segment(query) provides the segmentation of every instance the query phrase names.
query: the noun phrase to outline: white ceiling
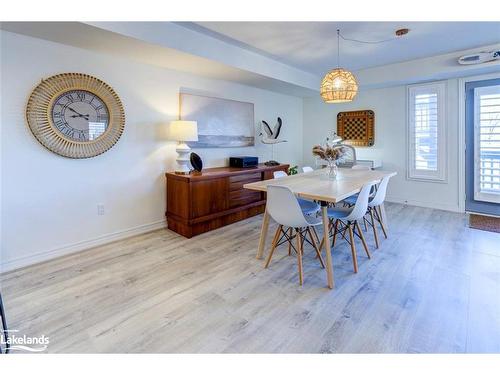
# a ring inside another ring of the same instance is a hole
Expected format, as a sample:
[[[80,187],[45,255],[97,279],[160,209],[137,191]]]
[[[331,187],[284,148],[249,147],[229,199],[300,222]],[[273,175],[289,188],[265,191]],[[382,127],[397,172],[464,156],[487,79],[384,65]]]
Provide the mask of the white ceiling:
[[[258,65],[276,73],[276,62],[267,58],[253,60],[251,55],[262,56],[254,53],[246,54],[243,59],[238,53],[244,50],[168,22],[96,22],[92,23],[70,22],[0,22],[0,29],[7,31],[112,55],[152,65],[221,80],[231,81],[268,90],[301,97],[315,94],[312,88],[318,87],[313,75],[298,70],[285,65],[284,74],[290,78],[286,80],[275,74],[267,74],[266,69],[258,71],[246,69],[240,65],[225,62],[223,57],[236,56],[236,60],[244,60],[251,65]],[[295,82],[294,77],[288,70],[296,70],[304,76],[313,78],[306,86],[303,79]],[[210,51],[212,55],[198,52],[197,47]],[[214,41],[230,49],[228,50],[209,43]],[[196,34],[199,38],[191,39],[186,34]],[[215,60],[214,55],[221,58]],[[154,39],[149,38],[153,35]]]
[[[483,49],[490,50],[500,50],[500,23],[365,23],[272,22],[206,23],[202,26],[193,23],[151,22],[0,22],[0,30],[26,35],[152,65],[216,79],[235,82],[268,90],[301,97],[314,96],[318,94],[321,79],[325,72],[336,65],[336,28],[340,27],[345,37],[368,40],[373,40],[390,38],[396,28],[406,26],[412,29],[409,37],[375,45],[360,44],[342,41],[341,64],[352,70],[357,70],[356,76],[362,89],[386,87],[433,80],[482,74],[500,71],[500,61],[476,65],[458,65],[457,57]],[[249,45],[210,30],[206,26],[219,29],[226,28],[253,44]]]
[[[177,24],[196,31],[262,54],[305,71],[320,75],[336,66],[337,54],[336,28],[340,28],[342,34],[347,38],[369,41],[385,40],[394,37],[394,31],[403,27],[410,28],[410,33],[404,37],[378,44],[364,44],[341,40],[340,47],[340,64],[348,69],[356,70],[442,54],[500,42],[500,22],[197,22],[199,23],[184,22]]]

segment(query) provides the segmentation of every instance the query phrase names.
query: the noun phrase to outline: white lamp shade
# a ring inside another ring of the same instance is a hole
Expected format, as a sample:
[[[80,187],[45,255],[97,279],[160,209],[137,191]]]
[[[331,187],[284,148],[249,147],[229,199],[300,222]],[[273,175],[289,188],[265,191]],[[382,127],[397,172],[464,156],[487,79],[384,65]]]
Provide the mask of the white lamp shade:
[[[191,121],[175,120],[170,123],[169,134],[169,139],[177,141],[183,141],[181,142],[192,141],[198,141],[198,136],[197,121]]]

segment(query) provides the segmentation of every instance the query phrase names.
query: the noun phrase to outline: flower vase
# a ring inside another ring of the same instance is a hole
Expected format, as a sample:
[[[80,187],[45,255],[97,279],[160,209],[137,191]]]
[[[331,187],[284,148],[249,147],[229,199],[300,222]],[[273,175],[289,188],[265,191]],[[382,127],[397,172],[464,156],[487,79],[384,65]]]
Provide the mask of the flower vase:
[[[338,171],[338,167],[336,162],[331,162],[329,163],[328,164],[328,178],[331,180],[335,180],[337,179]]]

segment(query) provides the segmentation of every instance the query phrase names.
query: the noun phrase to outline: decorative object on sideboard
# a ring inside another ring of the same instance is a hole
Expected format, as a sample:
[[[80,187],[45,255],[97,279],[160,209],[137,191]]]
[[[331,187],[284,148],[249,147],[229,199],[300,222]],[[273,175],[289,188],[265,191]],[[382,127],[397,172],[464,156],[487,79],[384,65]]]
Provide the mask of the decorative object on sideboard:
[[[298,166],[296,165],[294,166],[289,168],[288,171],[288,175],[294,175],[298,174]]]
[[[287,142],[286,140],[278,139],[281,131],[282,123],[282,119],[278,116],[277,121],[272,130],[269,125],[266,121],[262,120],[262,127],[261,131],[259,135],[261,138],[261,142],[265,144],[274,144],[278,143]]]
[[[313,156],[322,160],[326,162],[328,169],[328,177],[333,180],[337,179],[338,168],[338,164],[342,162],[345,157],[347,152],[347,148],[343,145],[337,142],[335,143],[332,142],[327,138],[323,145],[317,145],[313,147],[312,152]]]
[[[56,154],[70,158],[90,158],[101,154],[107,151],[116,144],[124,131],[125,117],[123,106],[116,92],[108,85],[99,79],[86,74],[76,73],[63,73],[44,79],[33,91],[28,101],[26,109],[26,117],[30,130],[37,140],[45,147]]]
[[[337,132],[339,136],[343,138],[345,144],[354,146],[369,147],[374,145],[374,124],[375,120],[374,111],[370,110],[358,110],[360,111],[339,112],[337,116]]]
[[[197,154],[193,152],[191,152],[190,157],[190,162],[193,169],[194,170],[197,172],[201,172],[203,167],[203,163],[201,157]]]
[[[287,140],[279,139],[279,137],[283,123],[281,118],[279,116],[276,123],[272,129],[266,121],[262,120],[261,125],[259,136],[263,144],[271,145],[271,160],[265,162],[265,165],[272,166],[279,165],[280,163],[274,160],[274,146],[277,144],[287,142]]]
[[[338,135],[337,132],[333,131],[331,136],[326,138],[326,143],[333,144],[338,144],[342,142],[343,140],[343,138]]]
[[[192,141],[187,143],[190,147],[197,148],[243,147],[254,146],[254,140],[255,136],[254,127],[254,104],[239,101],[185,93],[179,93],[179,111],[180,119],[185,120],[196,120],[198,124],[198,139],[196,142]]]
[[[181,174],[189,174],[191,170],[189,169],[191,148],[185,143],[189,141],[195,141],[198,139],[197,126],[197,121],[189,121],[175,120],[170,123],[169,134],[169,140],[179,141],[176,149],[178,156],[176,160],[177,162],[177,168],[174,173]]]
[[[246,168],[257,167],[258,165],[258,157],[250,156],[241,156],[237,157],[230,157],[229,163],[230,167],[239,168]]]
[[[461,56],[458,60],[458,64],[462,65],[481,64],[497,60],[500,60],[500,49],[495,51],[484,51],[473,54]]]

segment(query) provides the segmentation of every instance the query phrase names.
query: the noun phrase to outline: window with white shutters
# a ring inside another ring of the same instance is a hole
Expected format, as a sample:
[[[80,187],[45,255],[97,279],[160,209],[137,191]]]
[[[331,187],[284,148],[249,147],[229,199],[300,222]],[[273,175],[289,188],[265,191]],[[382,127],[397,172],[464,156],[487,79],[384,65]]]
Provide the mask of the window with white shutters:
[[[475,199],[489,202],[500,202],[500,85],[494,86],[479,87],[474,90],[474,135],[475,145],[474,149],[475,153],[474,158],[475,169],[474,188],[474,195]]]
[[[444,181],[446,177],[446,121],[445,117],[446,111],[446,82],[417,85],[412,85],[408,87],[408,178],[440,181]]]

